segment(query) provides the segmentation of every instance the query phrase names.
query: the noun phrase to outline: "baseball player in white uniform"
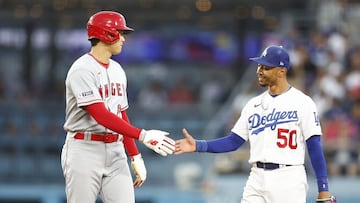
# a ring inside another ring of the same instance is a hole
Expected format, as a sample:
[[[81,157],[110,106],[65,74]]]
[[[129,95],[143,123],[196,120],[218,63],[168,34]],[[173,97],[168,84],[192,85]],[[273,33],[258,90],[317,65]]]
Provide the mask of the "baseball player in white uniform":
[[[119,13],[111,11],[102,11],[91,16],[87,24],[88,38],[91,43],[91,51],[78,58],[72,65],[68,72],[66,80],[66,118],[64,128],[68,133],[62,151],[61,162],[66,185],[67,203],[94,203],[99,195],[104,203],[135,203],[134,187],[140,187],[146,178],[146,169],[142,158],[135,144],[134,139],[138,139],[149,148],[164,156],[173,153],[175,142],[171,138],[167,137],[168,133],[160,130],[150,130],[140,129],[130,124],[126,111],[128,107],[127,92],[127,77],[121,65],[109,57],[115,54],[119,54],[125,41],[124,35],[135,31],[126,26],[125,18]],[[137,179],[133,183],[128,164],[124,145],[129,156]]]
[[[290,65],[289,56],[286,50],[280,46],[272,46],[266,47],[261,56],[249,59],[258,63],[257,74],[259,84],[268,89],[263,93],[251,99],[242,110],[241,115],[232,129],[230,135],[221,138],[210,140],[196,140],[183,128],[184,139],[176,141],[175,155],[190,152],[206,152],[219,153],[237,150],[247,140],[250,144],[250,155],[249,162],[252,166],[250,174],[243,192],[241,203],[283,203],[287,202],[298,203],[305,203],[308,186],[306,172],[304,166],[306,146],[316,175],[318,186],[317,202],[336,202],[336,198],[329,193],[326,164],[323,153],[320,138],[322,134],[315,104],[312,99],[288,83],[286,77]]]

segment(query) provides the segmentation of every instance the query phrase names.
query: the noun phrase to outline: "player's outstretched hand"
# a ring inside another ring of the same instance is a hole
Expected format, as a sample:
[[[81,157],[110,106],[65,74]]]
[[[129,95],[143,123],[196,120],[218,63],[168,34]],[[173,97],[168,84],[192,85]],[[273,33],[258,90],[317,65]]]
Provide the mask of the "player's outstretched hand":
[[[137,188],[137,187],[141,187],[141,186],[144,182],[146,179],[147,175],[147,171],[142,157],[141,154],[137,154],[139,155],[132,156],[131,159],[131,165],[134,173],[136,177],[136,181],[135,179],[133,186]]]
[[[185,128],[181,130],[185,138],[183,139],[177,140],[175,146],[175,154],[181,154],[185,153],[194,152],[196,151],[196,144],[195,140],[188,132]]]
[[[163,156],[167,156],[169,154],[173,154],[173,153],[175,149],[175,141],[172,139],[168,137],[169,133],[164,131],[158,130],[142,130],[139,140],[144,143],[144,145],[151,149],[157,153]]]

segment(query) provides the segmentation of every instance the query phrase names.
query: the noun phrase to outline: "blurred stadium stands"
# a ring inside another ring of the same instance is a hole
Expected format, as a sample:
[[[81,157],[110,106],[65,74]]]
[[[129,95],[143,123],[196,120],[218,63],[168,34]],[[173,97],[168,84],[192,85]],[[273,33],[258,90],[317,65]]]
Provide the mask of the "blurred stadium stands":
[[[255,72],[248,63],[248,57],[257,55],[264,45],[275,43],[283,44],[291,53],[293,71],[290,78],[292,84],[315,98],[321,111],[324,131],[329,132],[324,137],[324,147],[329,165],[330,187],[341,203],[360,202],[358,187],[360,183],[360,143],[359,78],[360,63],[356,59],[360,58],[359,2],[354,0],[299,0],[285,1],[281,0],[261,1],[246,0],[240,1],[226,0],[220,1],[200,0],[194,1],[138,0],[51,1],[29,0],[1,0],[0,8],[0,203],[65,203],[63,179],[60,163],[60,155],[65,136],[62,126],[64,121],[64,83],[65,75],[73,60],[89,49],[85,27],[86,19],[94,12],[100,10],[117,10],[125,15],[129,25],[137,31],[127,37],[123,53],[113,58],[122,64],[128,76],[128,90],[130,106],[128,113],[132,123],[143,128],[159,128],[170,132],[173,138],[182,138],[181,129],[185,127],[198,139],[206,139],[226,135],[244,103],[251,96],[260,91],[254,82]],[[236,152],[222,155],[206,154],[196,154],[166,157],[160,157],[142,145],[138,145],[143,154],[148,171],[148,179],[144,187],[136,190],[137,203],[232,203],[239,202],[248,171],[246,146]],[[154,81],[160,82],[163,91],[169,94],[176,83],[184,79],[188,89],[194,96],[193,100],[180,104],[165,103],[155,108],[149,108],[138,100],[143,100],[139,93],[145,90]],[[316,194],[311,165],[307,164],[309,175],[309,202],[313,201]],[[334,124],[344,123],[345,128]]]

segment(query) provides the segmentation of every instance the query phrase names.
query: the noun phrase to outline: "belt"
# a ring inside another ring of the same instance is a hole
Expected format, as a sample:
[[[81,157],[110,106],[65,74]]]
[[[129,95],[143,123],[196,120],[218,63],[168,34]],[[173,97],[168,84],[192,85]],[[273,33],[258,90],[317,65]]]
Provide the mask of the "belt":
[[[117,134],[88,134],[88,136],[87,137],[87,133],[76,133],[74,137],[75,139],[84,140],[100,141],[106,143],[111,143],[119,141],[119,135]]]
[[[257,163],[253,165],[257,167],[257,168],[261,168],[267,170],[272,170],[285,167],[288,166],[293,166],[291,165],[280,164],[272,163],[256,162]]]

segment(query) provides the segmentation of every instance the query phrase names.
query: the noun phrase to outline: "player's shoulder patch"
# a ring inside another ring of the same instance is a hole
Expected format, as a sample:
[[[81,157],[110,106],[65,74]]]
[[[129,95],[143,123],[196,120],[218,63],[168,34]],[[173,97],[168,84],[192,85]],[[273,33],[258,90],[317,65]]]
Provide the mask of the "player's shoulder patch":
[[[83,92],[82,92],[78,94],[78,98],[83,98],[93,96],[94,92],[91,90]]]

